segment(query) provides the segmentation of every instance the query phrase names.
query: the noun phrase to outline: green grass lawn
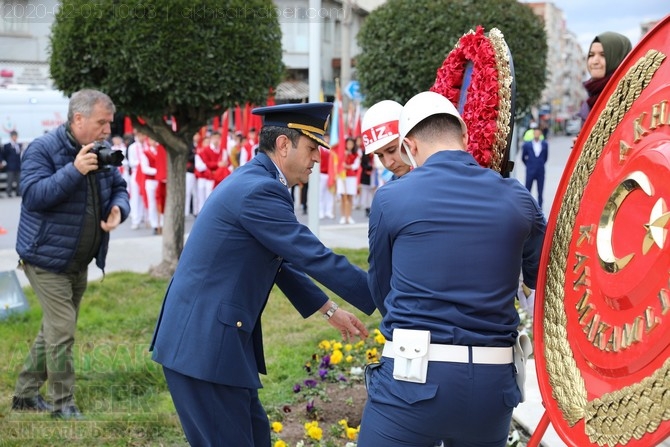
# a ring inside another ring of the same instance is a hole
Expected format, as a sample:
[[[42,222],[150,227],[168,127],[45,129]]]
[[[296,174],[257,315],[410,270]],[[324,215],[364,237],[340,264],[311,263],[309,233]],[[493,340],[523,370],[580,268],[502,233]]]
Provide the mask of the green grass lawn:
[[[41,309],[31,289],[27,287],[25,291],[31,307],[27,313],[0,321],[0,396],[0,446],[49,446],[53,445],[84,446],[186,446],[185,440],[159,365],[151,361],[148,348],[167,283],[144,274],[122,272],[107,274],[104,280],[91,282],[82,302],[74,351],[77,384],[76,401],[87,420],[74,422],[52,420],[49,415],[9,411],[16,378],[40,325]],[[279,291],[275,289],[263,314],[263,328],[268,375],[262,378],[261,400],[270,413],[294,399],[292,386],[304,377],[303,364],[309,359],[320,340],[337,338],[340,334],[316,315],[304,320]],[[356,264],[367,270],[367,250],[337,250]],[[345,304],[345,308],[354,312],[371,329],[377,326],[381,316],[377,313],[369,317]],[[343,300],[335,298],[341,305]]]

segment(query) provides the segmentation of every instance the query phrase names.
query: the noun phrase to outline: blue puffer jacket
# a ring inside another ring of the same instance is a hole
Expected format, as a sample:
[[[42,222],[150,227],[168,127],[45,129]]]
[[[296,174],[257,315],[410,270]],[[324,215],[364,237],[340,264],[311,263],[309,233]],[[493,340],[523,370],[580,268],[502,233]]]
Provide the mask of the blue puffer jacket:
[[[56,273],[63,272],[71,261],[79,241],[80,229],[84,221],[87,198],[86,177],[75,168],[74,161],[78,151],[67,138],[64,124],[56,129],[34,140],[28,147],[23,155],[20,188],[22,195],[21,213],[18,231],[16,247],[19,256],[28,263]],[[109,172],[102,172],[95,174],[97,183],[101,206],[100,215],[102,219],[106,219],[113,206],[118,205],[121,211],[122,221],[126,219],[130,211],[129,200],[125,182],[117,170],[113,169]],[[100,248],[96,256],[96,265],[104,271],[105,263],[109,240],[109,233],[103,232]]]

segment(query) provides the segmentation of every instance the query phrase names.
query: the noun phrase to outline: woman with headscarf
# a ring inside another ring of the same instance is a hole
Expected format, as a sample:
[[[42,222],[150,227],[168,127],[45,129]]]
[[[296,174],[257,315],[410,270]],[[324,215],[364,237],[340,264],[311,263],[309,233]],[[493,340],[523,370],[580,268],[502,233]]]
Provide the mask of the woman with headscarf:
[[[585,120],[607,83],[615,71],[631,50],[632,46],[630,40],[624,35],[614,32],[605,32],[595,37],[590,46],[587,58],[587,68],[591,78],[583,84],[588,94],[587,100],[583,103],[579,114],[583,121]]]

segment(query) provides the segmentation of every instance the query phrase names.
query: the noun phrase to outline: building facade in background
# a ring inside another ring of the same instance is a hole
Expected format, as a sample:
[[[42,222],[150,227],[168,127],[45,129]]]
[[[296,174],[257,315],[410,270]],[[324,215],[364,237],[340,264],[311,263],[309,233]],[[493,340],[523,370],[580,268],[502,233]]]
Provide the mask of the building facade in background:
[[[527,4],[544,23],[548,48],[546,66],[546,84],[541,96],[541,100],[533,114],[535,119],[539,119],[541,124],[557,131],[564,131],[566,123],[578,113],[581,104],[586,97],[586,92],[581,83],[586,79],[586,56],[580,46],[576,36],[567,29],[563,12],[551,2],[531,2]]]
[[[49,88],[53,85],[49,74],[48,51],[50,43],[49,37],[52,24],[60,2],[53,0],[28,1],[24,0],[0,0],[0,76],[0,88],[12,84],[36,85]]]

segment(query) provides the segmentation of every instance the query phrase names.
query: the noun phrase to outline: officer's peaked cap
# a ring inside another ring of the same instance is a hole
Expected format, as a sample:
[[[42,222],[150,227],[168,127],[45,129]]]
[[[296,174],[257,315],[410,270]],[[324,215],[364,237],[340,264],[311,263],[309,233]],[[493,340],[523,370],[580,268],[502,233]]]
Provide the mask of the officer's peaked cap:
[[[263,126],[272,126],[296,129],[306,136],[310,138],[326,148],[330,148],[329,144],[325,142],[324,135],[328,126],[333,104],[329,102],[322,103],[310,103],[288,104],[256,108],[252,110],[252,114],[263,116]]]

